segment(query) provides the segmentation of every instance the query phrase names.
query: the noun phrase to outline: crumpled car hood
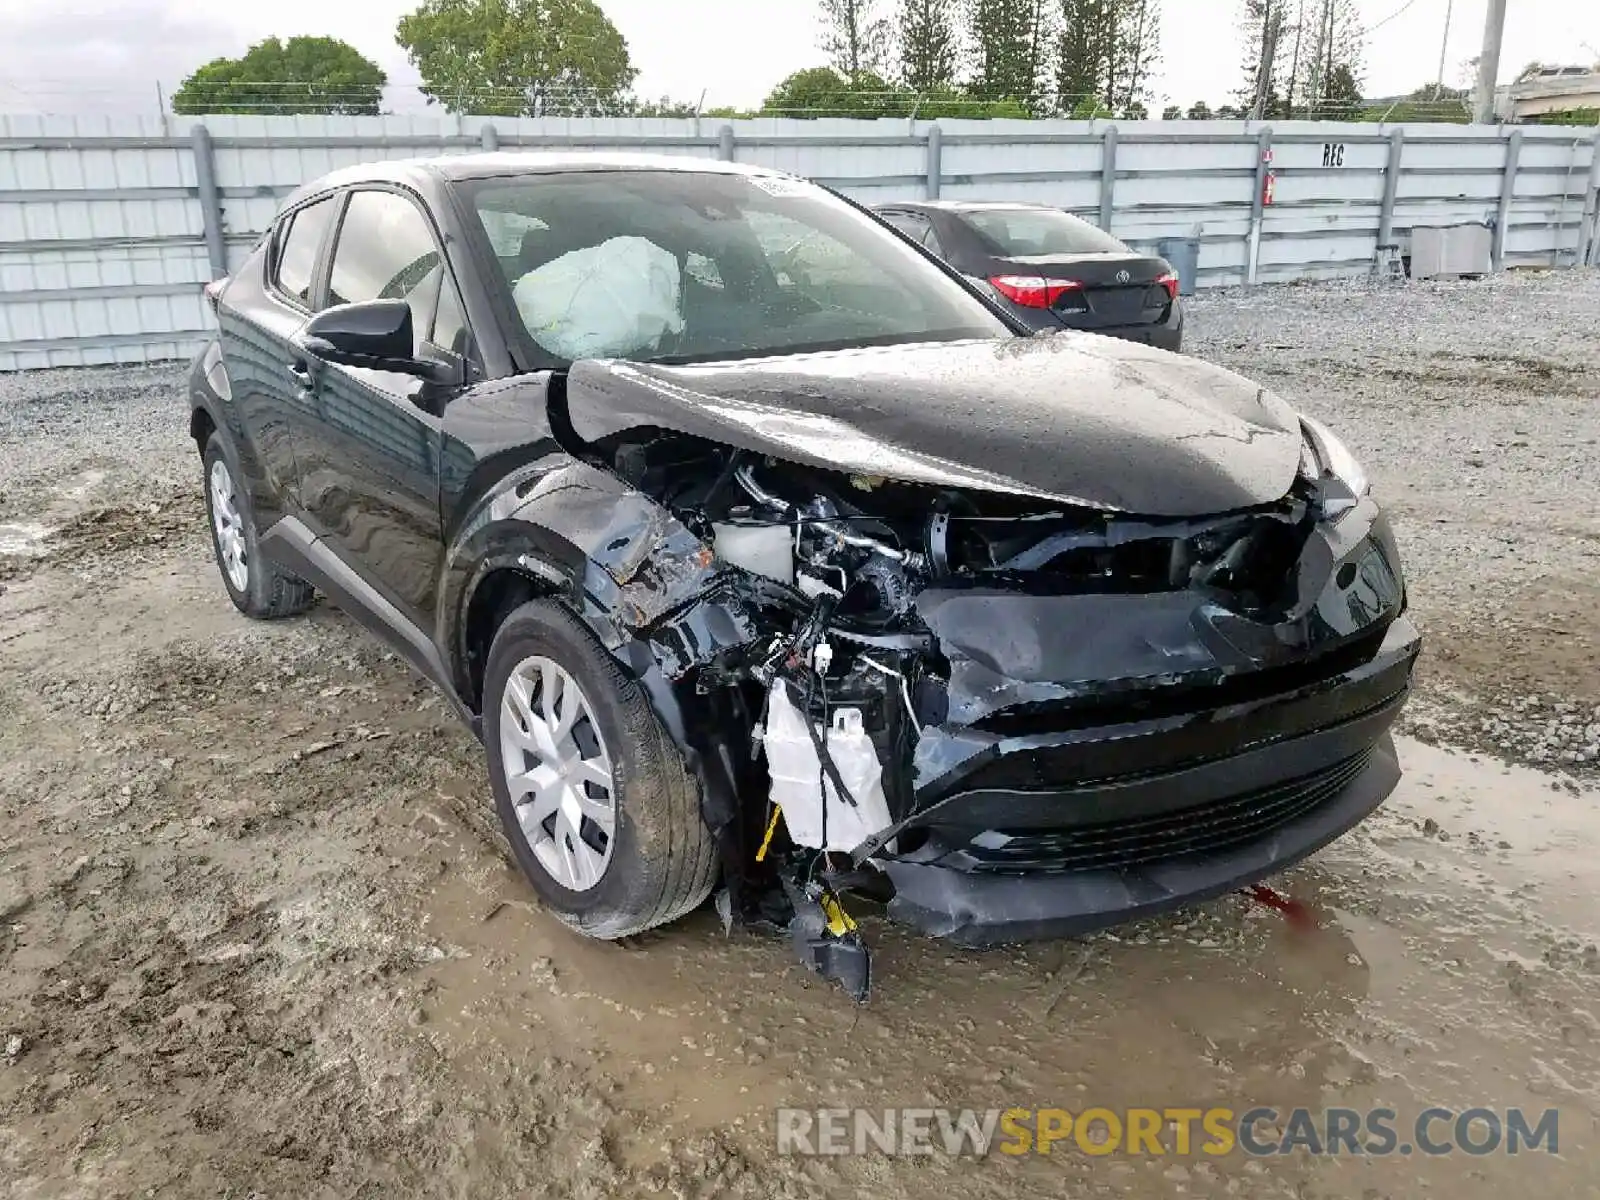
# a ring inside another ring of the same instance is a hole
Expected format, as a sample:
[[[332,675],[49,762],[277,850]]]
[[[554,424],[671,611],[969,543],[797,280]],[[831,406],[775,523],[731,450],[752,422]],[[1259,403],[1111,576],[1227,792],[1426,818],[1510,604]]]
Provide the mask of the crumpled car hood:
[[[657,426],[801,463],[847,472],[939,486],[975,488],[1150,515],[1190,517],[1269,503],[1287,493],[1299,468],[1302,437],[1294,412],[1264,388],[1200,360],[1095,335],[1068,332],[1041,337],[903,345],[682,366],[604,360],[578,362],[569,373],[567,400],[572,427],[586,442],[637,427]]]

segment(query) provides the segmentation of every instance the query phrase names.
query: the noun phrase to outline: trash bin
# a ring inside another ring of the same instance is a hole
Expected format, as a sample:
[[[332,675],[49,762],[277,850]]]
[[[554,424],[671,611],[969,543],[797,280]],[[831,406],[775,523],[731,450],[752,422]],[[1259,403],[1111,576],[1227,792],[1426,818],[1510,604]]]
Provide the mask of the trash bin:
[[[1199,238],[1160,238],[1156,244],[1157,253],[1169,262],[1179,276],[1181,295],[1193,295],[1197,286],[1200,246]]]

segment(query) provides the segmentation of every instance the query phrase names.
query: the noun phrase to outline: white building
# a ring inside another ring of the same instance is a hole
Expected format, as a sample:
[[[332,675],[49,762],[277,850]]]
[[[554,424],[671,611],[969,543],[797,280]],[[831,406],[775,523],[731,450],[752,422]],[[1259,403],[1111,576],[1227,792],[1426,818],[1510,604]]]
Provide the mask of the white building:
[[[1501,120],[1522,121],[1548,113],[1584,109],[1600,110],[1600,67],[1576,66],[1549,66],[1496,91],[1496,114]]]

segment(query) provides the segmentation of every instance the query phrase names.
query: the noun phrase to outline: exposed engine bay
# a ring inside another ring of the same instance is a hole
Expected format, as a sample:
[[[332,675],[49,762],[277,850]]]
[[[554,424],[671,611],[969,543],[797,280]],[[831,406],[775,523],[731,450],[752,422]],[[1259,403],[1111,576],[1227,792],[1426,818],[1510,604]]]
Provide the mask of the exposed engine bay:
[[[1312,457],[1288,494],[1276,502],[1207,517],[1147,517],[971,488],[944,488],[804,465],[651,426],[589,444],[588,456],[664,507],[715,558],[711,581],[693,601],[649,624],[649,641],[705,751],[700,772],[722,799],[707,796],[707,817],[724,835],[724,919],[786,924],[802,959],[861,998],[871,978],[867,951],[841,900],[847,890],[888,899],[894,863],[962,860],[962,840],[1004,844],[1053,819],[1019,812],[1020,835],[994,816],[993,788],[969,789],[974,763],[1007,764],[1006,751],[1030,738],[1209,710],[1220,686],[1249,679],[1312,681],[1370,653],[1400,599],[1395,575],[1381,564],[1369,612],[1347,608],[1334,627],[1317,617],[1321,594],[1307,577],[1308,548],[1332,503]],[[1024,792],[1062,782],[1038,771],[1020,781]]]

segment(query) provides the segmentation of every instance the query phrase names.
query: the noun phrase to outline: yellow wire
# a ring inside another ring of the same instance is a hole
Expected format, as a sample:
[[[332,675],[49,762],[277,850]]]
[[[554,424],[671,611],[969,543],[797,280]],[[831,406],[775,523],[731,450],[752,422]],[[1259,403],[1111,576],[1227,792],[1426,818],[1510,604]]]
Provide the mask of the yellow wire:
[[[781,812],[781,806],[774,805],[772,816],[761,844],[755,857],[756,862],[763,862],[776,829]]]

